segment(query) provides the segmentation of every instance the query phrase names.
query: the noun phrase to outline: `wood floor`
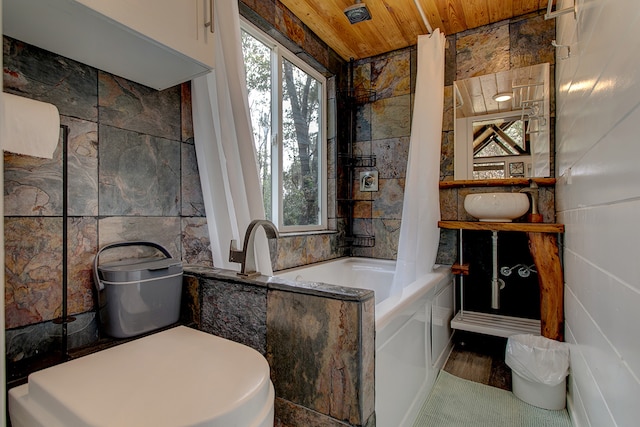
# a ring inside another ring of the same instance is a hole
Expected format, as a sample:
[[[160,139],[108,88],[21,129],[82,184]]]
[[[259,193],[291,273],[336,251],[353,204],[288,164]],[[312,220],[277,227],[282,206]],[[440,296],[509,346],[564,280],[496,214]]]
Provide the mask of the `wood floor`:
[[[456,331],[454,338],[454,348],[443,369],[451,374],[464,379],[511,391],[511,370],[504,362],[504,356],[507,339],[461,331]]]

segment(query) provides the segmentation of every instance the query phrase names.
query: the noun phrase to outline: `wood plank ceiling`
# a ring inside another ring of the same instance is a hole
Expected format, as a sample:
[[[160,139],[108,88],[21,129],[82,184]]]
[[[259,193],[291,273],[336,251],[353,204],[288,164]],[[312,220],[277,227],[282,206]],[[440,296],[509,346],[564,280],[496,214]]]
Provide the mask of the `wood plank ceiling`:
[[[427,28],[415,3],[417,1],[430,25],[434,29],[439,28],[448,35],[537,11],[547,7],[547,0],[362,0],[372,16],[371,20],[351,25],[342,10],[354,4],[356,0],[279,0],[345,60],[366,58],[416,44],[418,35],[427,34]]]

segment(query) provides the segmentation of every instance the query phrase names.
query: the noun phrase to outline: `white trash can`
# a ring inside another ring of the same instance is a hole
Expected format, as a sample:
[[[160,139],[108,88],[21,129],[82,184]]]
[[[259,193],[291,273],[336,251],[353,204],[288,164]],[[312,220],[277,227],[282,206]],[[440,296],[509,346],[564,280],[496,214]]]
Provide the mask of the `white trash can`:
[[[556,341],[540,336],[536,336],[529,334],[513,335],[508,338],[505,356],[505,362],[512,370],[512,385],[513,393],[520,399],[534,406],[549,410],[559,410],[564,408],[566,404],[566,379],[569,369],[569,349],[568,344]]]

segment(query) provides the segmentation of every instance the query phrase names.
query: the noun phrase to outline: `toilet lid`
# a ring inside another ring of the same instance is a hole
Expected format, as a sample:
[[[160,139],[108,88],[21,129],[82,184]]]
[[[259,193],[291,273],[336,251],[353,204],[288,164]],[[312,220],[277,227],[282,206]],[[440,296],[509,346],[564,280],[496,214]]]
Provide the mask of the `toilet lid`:
[[[249,347],[196,330],[180,326],[34,373],[28,379],[28,400],[66,426],[240,426],[250,425],[266,407],[273,405],[273,390],[269,376],[269,367],[264,357]]]

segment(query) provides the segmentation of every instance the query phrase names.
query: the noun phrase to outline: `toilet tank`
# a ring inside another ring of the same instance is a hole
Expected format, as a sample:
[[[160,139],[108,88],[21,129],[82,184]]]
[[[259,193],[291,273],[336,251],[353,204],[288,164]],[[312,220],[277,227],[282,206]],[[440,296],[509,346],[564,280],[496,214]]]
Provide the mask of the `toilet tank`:
[[[183,270],[181,261],[173,259],[165,248],[153,242],[120,242],[105,246],[97,254],[94,263],[94,278],[98,292],[100,322],[103,330],[107,335],[117,338],[132,337],[176,323],[179,319],[182,289]],[[101,253],[108,249],[133,245],[150,246],[161,251],[166,258],[150,257],[125,259],[99,265],[98,260]]]

